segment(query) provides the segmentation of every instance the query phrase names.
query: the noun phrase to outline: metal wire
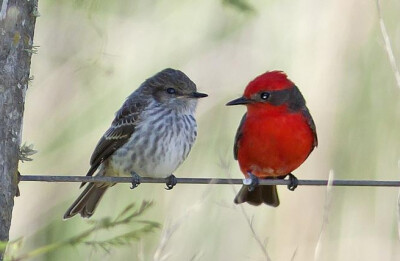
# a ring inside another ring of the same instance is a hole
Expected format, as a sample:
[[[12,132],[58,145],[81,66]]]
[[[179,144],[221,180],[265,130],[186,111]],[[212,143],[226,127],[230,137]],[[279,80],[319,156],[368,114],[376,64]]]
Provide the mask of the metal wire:
[[[90,182],[105,183],[103,182],[112,183],[132,183],[132,178],[128,177],[121,177],[81,176],[67,176],[45,175],[20,175],[20,181],[52,182]],[[368,180],[334,180],[332,184],[334,186],[357,186],[380,187],[400,187],[400,181],[390,181]],[[244,180],[242,179],[214,178],[177,178],[177,184],[243,184]],[[298,186],[326,186],[328,182],[327,180],[298,180]],[[275,180],[269,179],[259,179],[259,185],[289,185],[291,181],[279,179]],[[167,179],[161,178],[157,178],[141,177],[140,182],[143,183],[165,183]]]

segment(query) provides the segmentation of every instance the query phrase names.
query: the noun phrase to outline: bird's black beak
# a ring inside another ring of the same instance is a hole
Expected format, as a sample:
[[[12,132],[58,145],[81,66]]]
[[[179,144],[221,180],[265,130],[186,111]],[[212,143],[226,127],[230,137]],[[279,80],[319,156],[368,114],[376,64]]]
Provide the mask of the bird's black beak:
[[[226,104],[227,106],[238,105],[243,105],[251,103],[251,100],[245,97],[242,97],[238,98],[229,102]]]
[[[208,95],[204,93],[194,92],[190,95],[190,97],[195,98],[203,98],[208,96]]]

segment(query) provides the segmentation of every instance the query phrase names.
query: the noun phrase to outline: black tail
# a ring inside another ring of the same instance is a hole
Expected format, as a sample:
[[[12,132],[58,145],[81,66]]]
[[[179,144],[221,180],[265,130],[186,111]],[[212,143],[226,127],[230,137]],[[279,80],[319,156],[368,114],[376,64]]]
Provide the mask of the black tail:
[[[237,195],[234,200],[234,203],[238,204],[246,202],[252,205],[257,206],[263,203],[273,207],[276,207],[280,205],[279,198],[277,192],[277,187],[274,185],[268,185],[258,186],[252,191],[248,190],[249,186],[245,185],[243,185],[241,189]]]
[[[70,218],[79,213],[82,217],[86,217],[88,218],[92,216],[100,200],[105,192],[109,186],[105,185],[105,184],[99,188],[99,184],[95,185],[95,183],[90,183],[81,194],[69,208],[64,215],[64,219]]]

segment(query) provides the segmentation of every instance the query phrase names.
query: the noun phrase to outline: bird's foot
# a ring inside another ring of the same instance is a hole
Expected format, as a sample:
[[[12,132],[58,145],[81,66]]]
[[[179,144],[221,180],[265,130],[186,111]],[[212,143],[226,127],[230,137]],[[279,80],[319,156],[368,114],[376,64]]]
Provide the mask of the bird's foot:
[[[287,186],[289,190],[294,191],[297,187],[299,183],[297,178],[291,173],[289,173],[288,176],[288,178],[290,182]]]
[[[130,188],[133,189],[139,186],[141,182],[141,178],[140,175],[136,174],[138,173],[133,172],[132,175],[132,181],[131,185],[132,184]]]
[[[249,178],[246,178],[244,181],[244,185],[248,185],[248,191],[250,191],[250,192],[255,190],[255,188],[259,185],[259,181],[258,177],[257,177],[250,172],[248,172]]]
[[[164,188],[167,190],[171,190],[177,183],[177,178],[172,174],[166,178],[166,186],[168,187]]]

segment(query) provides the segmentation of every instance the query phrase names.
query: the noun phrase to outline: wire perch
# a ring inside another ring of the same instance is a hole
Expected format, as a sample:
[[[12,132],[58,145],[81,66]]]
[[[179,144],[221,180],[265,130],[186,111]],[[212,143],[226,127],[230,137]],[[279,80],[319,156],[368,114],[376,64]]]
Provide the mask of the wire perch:
[[[97,182],[102,183],[106,182],[111,183],[132,183],[132,178],[128,177],[112,177],[90,176],[67,176],[45,175],[20,175],[20,181],[47,182]],[[386,187],[400,187],[400,181],[365,180],[332,180],[332,186],[341,186]],[[180,184],[243,184],[244,179],[216,178],[177,178],[177,183]],[[277,180],[267,179],[259,179],[259,185],[287,185],[291,182],[289,180],[275,179]],[[328,184],[328,180],[298,180],[300,186],[325,186]],[[166,179],[162,178],[155,178],[141,177],[141,183],[165,183]]]

